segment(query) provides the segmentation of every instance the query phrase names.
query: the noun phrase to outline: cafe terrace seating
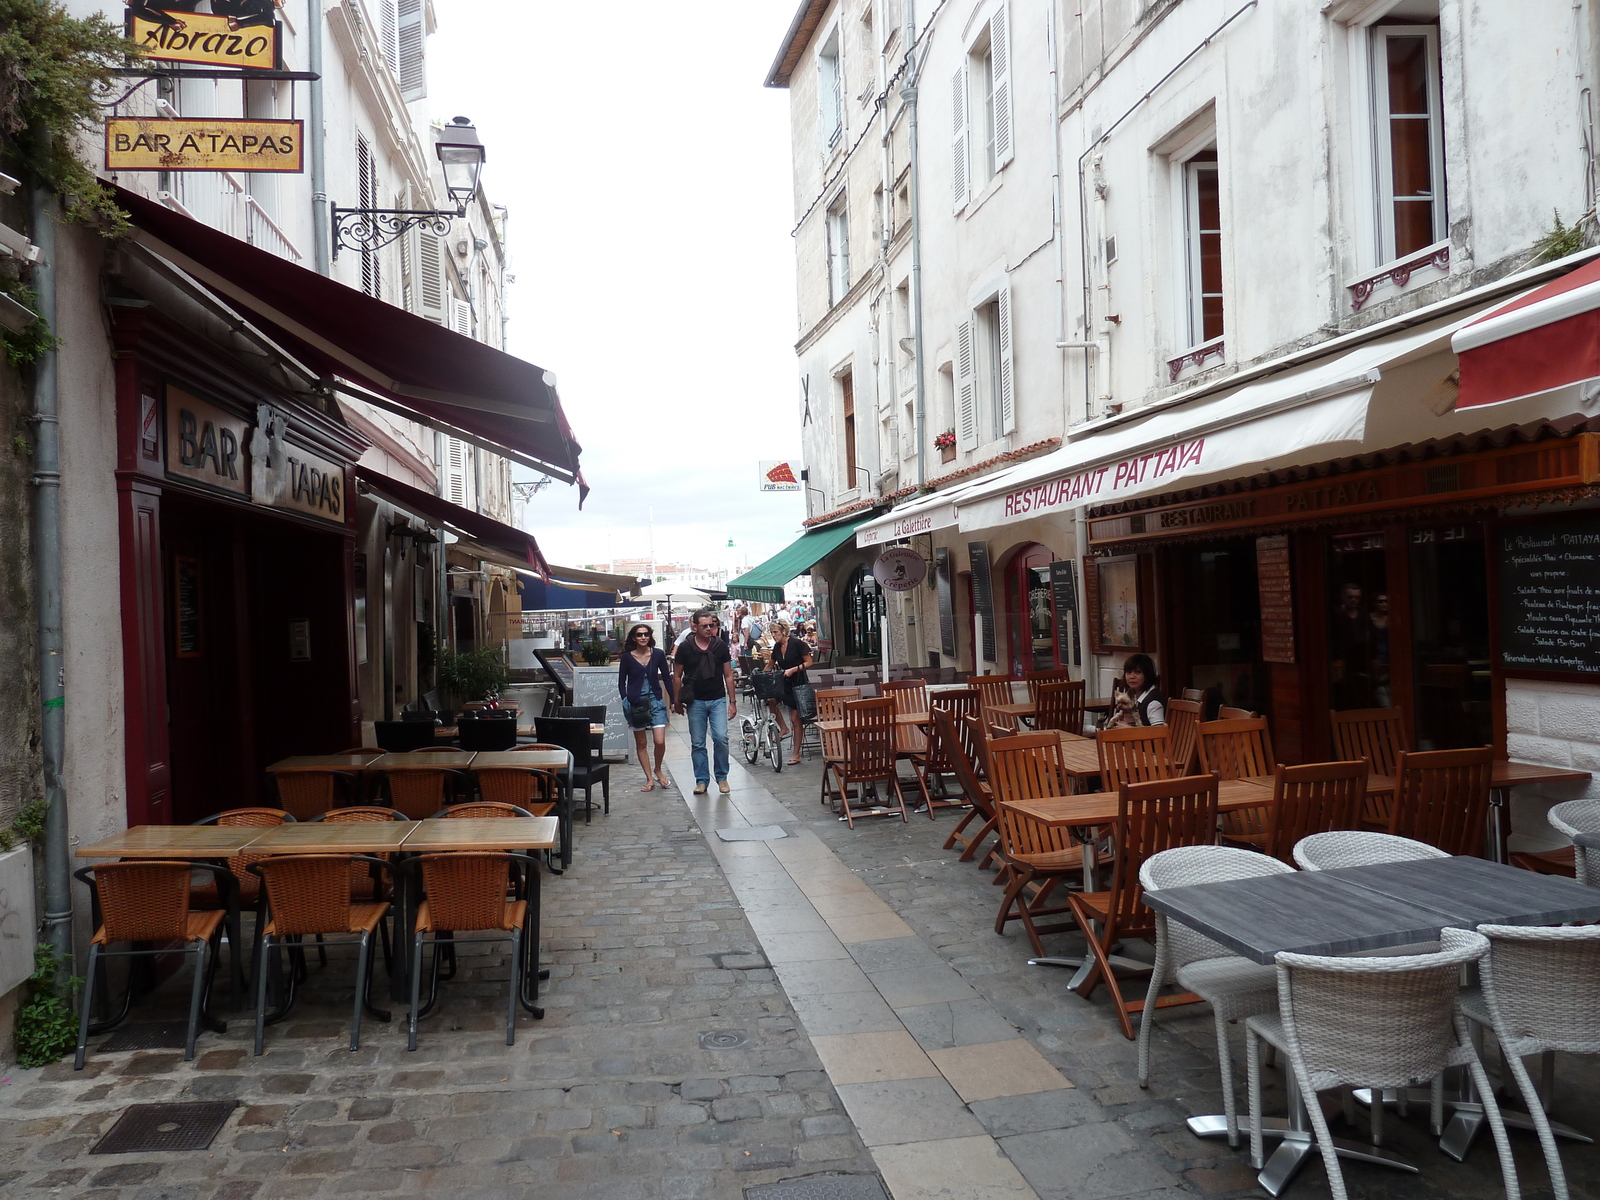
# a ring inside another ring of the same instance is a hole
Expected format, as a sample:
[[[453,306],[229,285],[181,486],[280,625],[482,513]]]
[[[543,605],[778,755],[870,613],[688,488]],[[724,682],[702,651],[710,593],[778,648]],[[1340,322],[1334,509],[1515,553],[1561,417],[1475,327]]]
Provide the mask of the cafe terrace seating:
[[[961,794],[969,806],[943,844],[944,849],[961,848],[960,862],[971,862],[984,841],[997,830],[996,815],[989,786],[978,778],[974,754],[969,748],[970,729],[961,723],[951,710],[936,705],[932,712],[934,727],[933,742],[942,758],[949,763]],[[991,849],[980,865],[981,870],[997,850]],[[965,832],[974,821],[979,822],[976,833]],[[978,717],[968,714],[973,723],[978,723]]]
[[[1334,711],[1329,713],[1335,757],[1342,760],[1368,759],[1372,774],[1393,777],[1398,774],[1398,756],[1410,749],[1399,707]],[[1392,810],[1393,792],[1368,794],[1364,807],[1364,820],[1369,829],[1387,831]]]
[[[1033,727],[1037,730],[1056,730],[1081,735],[1084,725],[1085,684],[1081,681],[1057,680],[1035,681],[1030,679],[1030,687],[1036,707]]]
[[[1401,753],[1398,758],[1396,799],[1388,833],[1428,843],[1452,855],[1480,856],[1484,846],[1493,760],[1492,747],[1475,749]]]
[[[1368,778],[1367,764],[1363,761],[1320,763],[1291,766],[1280,764],[1276,767],[1266,835],[1258,848],[1292,866],[1292,850],[1303,838],[1316,833],[1353,830],[1359,827]]]
[[[825,770],[832,772],[839,802],[848,825],[852,830],[859,809],[852,805],[852,787],[866,805],[868,785],[885,793],[881,800],[886,801],[888,791],[892,789],[903,822],[909,819],[897,767],[894,709],[894,701],[886,696],[876,699],[851,701],[844,704],[843,759],[839,763],[825,764]]]
[[[910,756],[912,764],[927,803],[930,819],[934,819],[936,808],[972,803],[964,788],[961,799],[953,801],[947,798],[946,777],[956,773],[956,757],[962,753],[958,737],[941,739],[936,723],[925,738],[923,750]],[[975,689],[962,687],[943,690],[928,697],[928,713],[935,718],[941,711],[950,716],[953,723],[958,717],[978,713],[978,698]]]

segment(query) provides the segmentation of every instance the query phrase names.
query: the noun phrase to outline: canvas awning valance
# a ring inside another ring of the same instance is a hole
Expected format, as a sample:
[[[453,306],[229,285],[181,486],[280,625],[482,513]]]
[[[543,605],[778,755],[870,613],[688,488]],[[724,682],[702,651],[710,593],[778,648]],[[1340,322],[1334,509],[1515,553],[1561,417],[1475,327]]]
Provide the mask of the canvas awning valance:
[[[851,538],[865,518],[809,531],[781,551],[751,570],[729,582],[727,592],[729,598],[776,604],[784,603],[784,585],[806,571],[823,558]]]

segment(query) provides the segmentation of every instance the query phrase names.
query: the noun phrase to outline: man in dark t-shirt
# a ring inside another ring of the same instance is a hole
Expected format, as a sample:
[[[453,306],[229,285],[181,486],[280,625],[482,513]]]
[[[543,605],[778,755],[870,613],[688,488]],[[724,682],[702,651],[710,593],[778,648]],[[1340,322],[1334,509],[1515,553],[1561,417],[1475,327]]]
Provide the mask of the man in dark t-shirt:
[[[673,711],[688,714],[697,795],[707,793],[713,764],[720,792],[729,793],[728,724],[736,714],[737,696],[728,643],[717,636],[719,622],[713,610],[701,609],[692,616],[693,634],[676,648],[674,675],[676,703]],[[708,726],[713,740],[714,764],[708,763],[705,743]]]

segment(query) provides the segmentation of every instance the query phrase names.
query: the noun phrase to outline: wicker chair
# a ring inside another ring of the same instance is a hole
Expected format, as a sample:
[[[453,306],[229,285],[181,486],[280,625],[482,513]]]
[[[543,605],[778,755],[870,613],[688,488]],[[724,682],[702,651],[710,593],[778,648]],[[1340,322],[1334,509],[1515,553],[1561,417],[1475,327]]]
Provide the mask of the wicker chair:
[[[1041,686],[1048,683],[1065,682],[1070,681],[1070,671],[1064,667],[1027,672],[1024,676],[1029,701],[1037,705],[1040,698],[1039,694]],[[1080,732],[1081,727],[1072,732]]]
[[[1293,766],[1278,765],[1275,772],[1273,798],[1266,837],[1258,848],[1285,863],[1293,865],[1292,849],[1305,838],[1319,832],[1359,830],[1369,768],[1363,759],[1353,762],[1322,763]]]
[[[258,1057],[264,1051],[264,1028],[269,1019],[281,1018],[293,1005],[297,970],[288,971],[284,1003],[271,1018],[267,1013],[268,961],[272,943],[331,934],[358,934],[357,972],[350,1038],[350,1051],[359,1049],[362,1013],[369,1005],[368,994],[373,952],[373,935],[391,906],[386,902],[355,903],[350,896],[351,859],[357,858],[387,869],[387,864],[374,857],[335,855],[285,855],[265,857],[248,868],[260,878],[266,899],[265,922],[256,940],[257,1007],[254,1052]],[[388,1021],[389,1013],[372,1009],[379,1020]]]
[[[1547,821],[1559,832],[1573,839],[1580,833],[1594,834],[1600,833],[1600,800],[1574,800],[1555,805],[1547,812]],[[1590,886],[1600,886],[1600,851],[1574,844],[1574,876],[1578,882]]]
[[[363,860],[351,860],[351,896],[354,901],[378,901],[391,899],[393,885],[386,879],[384,871]],[[409,819],[397,810],[376,806],[349,806],[333,810],[314,819],[315,822],[338,823],[378,822]],[[371,856],[383,862],[391,860],[387,852]],[[388,955],[386,927],[379,927],[385,942],[385,955]]]
[[[530,978],[535,938],[524,938],[529,900],[507,898],[507,878],[517,872],[519,860],[536,885],[537,862],[531,856],[501,852],[461,852],[421,855],[407,866],[419,871],[426,896],[418,908],[413,934],[408,1050],[416,1051],[418,1019],[433,1007],[437,998],[442,941],[452,947],[462,941],[499,941],[509,933],[512,945],[506,1021],[506,1045],[514,1045],[516,1011],[519,998],[535,1018],[543,1017],[543,1010],[532,1003],[525,989],[532,982],[534,1000],[537,986]],[[426,1006],[420,1004],[423,950],[430,936],[435,945],[431,975],[430,997]],[[460,931],[492,931],[488,937],[461,938]]]
[[[1203,705],[1190,699],[1169,700],[1166,711],[1167,725],[1170,731],[1172,757],[1176,774],[1183,775],[1194,773],[1198,760],[1198,726],[1203,714]]]
[[[1039,682],[1029,681],[1036,706],[1034,725],[1035,730],[1058,730],[1081,735],[1084,727],[1085,682],[1062,679]]]
[[[360,797],[360,776],[347,772],[328,770],[324,771],[287,771],[274,773],[273,777],[281,809],[291,814],[298,821],[305,821],[328,811],[337,805],[342,798],[340,792],[342,787],[348,796]]]
[[[259,899],[259,879],[248,871],[248,865],[264,856],[245,853],[228,857],[226,861],[231,883],[218,877],[191,886],[190,906],[197,909],[223,909],[227,911],[227,927],[230,950],[230,987],[235,1008],[242,1002],[242,991],[246,983],[244,945],[241,914],[243,909],[256,907]],[[201,819],[193,824],[269,828],[297,821],[293,815],[281,809],[251,807],[224,811]]]
[[[1480,856],[1483,849],[1492,775],[1493,749],[1488,746],[1476,749],[1402,753],[1399,757],[1396,781],[1396,797],[1388,833],[1431,844],[1453,855]]]
[[[1238,1147],[1239,1134],[1228,1024],[1249,1016],[1273,1011],[1278,1003],[1274,968],[1237,956],[1209,938],[1156,913],[1156,960],[1139,1026],[1138,1049],[1139,1086],[1148,1087],[1152,1012],[1159,1004],[1161,987],[1172,983],[1212,1005],[1223,1096],[1226,1133],[1230,1147]],[[1205,845],[1173,848],[1153,855],[1140,866],[1139,881],[1145,891],[1284,873],[1293,869],[1264,855],[1232,847]]]
[[[1520,1195],[1505,1126],[1455,999],[1463,966],[1482,960],[1489,950],[1488,940],[1476,932],[1445,928],[1436,953],[1383,958],[1344,958],[1279,953],[1276,960],[1280,1012],[1249,1017],[1246,1022],[1252,1165],[1262,1165],[1260,1043],[1263,1039],[1284,1053],[1313,1128],[1334,1200],[1348,1197],[1329,1127],[1315,1093],[1339,1087],[1404,1088],[1421,1081],[1437,1080],[1448,1067],[1464,1066],[1480,1091],[1498,1151],[1507,1197],[1514,1200]],[[1436,1128],[1441,1121],[1442,1091],[1435,1085],[1432,1117]]]
[[[1008,705],[1013,703],[1012,676],[996,674],[988,676],[968,675],[967,684],[978,691],[980,708],[983,714],[986,725],[999,724],[1009,728],[1016,727],[1016,718],[1009,716],[991,715],[989,710],[995,705]]]
[[[972,802],[964,784],[960,799],[952,800],[947,796],[946,777],[956,773],[956,761],[963,751],[955,721],[962,716],[979,712],[976,690],[963,687],[931,694],[928,701],[930,716],[936,717],[941,710],[951,716],[956,735],[951,739],[940,739],[935,725],[921,754],[911,754],[911,761],[928,804],[929,817],[933,819],[937,807],[969,806]]]
[[[560,788],[556,772],[545,768],[492,768],[474,770],[473,775],[477,784],[477,791],[481,801],[525,809],[531,816],[545,816],[555,811]]]
[[[1392,777],[1397,776],[1399,755],[1410,749],[1400,708],[1329,711],[1334,751],[1338,759],[1350,761],[1366,757],[1374,774]],[[1380,831],[1388,830],[1394,799],[1393,792],[1370,795],[1364,801],[1364,827]]]
[[[1101,790],[1109,792],[1119,790],[1123,783],[1140,783],[1175,777],[1176,773],[1171,753],[1171,734],[1167,726],[1141,727],[1100,730],[1096,736],[1097,754],[1101,769]]]
[[[1348,867],[1450,856],[1434,847],[1411,839],[1367,831],[1335,831],[1313,834],[1303,839],[1291,849],[1294,863],[1302,870],[1330,870]]]
[[[210,977],[216,960],[213,947],[227,915],[221,910],[197,911],[190,904],[191,871],[210,870],[222,886],[232,877],[228,869],[185,861],[146,860],[105,863],[77,871],[74,876],[94,890],[99,925],[89,944],[74,1068],[83,1069],[90,1030],[90,1013],[97,971],[102,957],[127,957],[174,953],[168,942],[183,942],[181,953],[195,956],[184,1058],[193,1061],[199,1023],[206,1006]],[[152,949],[108,950],[109,945],[121,942],[158,944]],[[131,979],[121,1013],[125,1016],[133,998]]]
[[[416,751],[417,763],[389,767],[384,771],[383,784],[390,807],[404,813],[407,819],[420,820],[448,804],[459,793],[464,793],[468,785],[466,774],[447,768],[429,765],[428,751]]]
[[[839,763],[825,763],[824,770],[832,772],[843,814],[849,827],[853,830],[856,810],[851,805],[851,786],[865,789],[866,784],[885,785],[893,789],[903,822],[909,819],[897,770],[893,699],[883,698],[848,702],[844,705],[843,758]]]
[[[1577,1131],[1553,1128],[1546,1112],[1553,1077],[1554,1053],[1600,1055],[1600,926],[1543,928],[1479,925],[1476,931],[1489,939],[1489,954],[1481,962],[1481,991],[1465,991],[1459,1001],[1468,1020],[1493,1029],[1505,1063],[1520,1092],[1544,1152],[1556,1200],[1567,1200],[1568,1190],[1553,1134]],[[1534,1053],[1542,1056],[1546,1085],[1542,1098],[1521,1059]]]
[[[1150,970],[1150,965],[1111,956],[1116,942],[1126,938],[1156,939],[1155,914],[1143,901],[1139,872],[1147,858],[1174,847],[1211,845],[1215,842],[1218,798],[1217,778],[1207,775],[1154,780],[1147,783],[1121,783],[1115,837],[1115,863],[1109,892],[1074,893],[1068,898],[1080,928],[1090,932],[1099,924],[1100,934],[1086,933],[1089,950],[1095,962],[1075,989],[1087,999],[1103,979],[1112,994],[1113,1006],[1125,1037],[1136,1037],[1129,1015],[1143,1010],[1145,1000],[1125,1000],[1115,969]],[[1160,1007],[1196,1002],[1199,997],[1186,993],[1157,1000]]]

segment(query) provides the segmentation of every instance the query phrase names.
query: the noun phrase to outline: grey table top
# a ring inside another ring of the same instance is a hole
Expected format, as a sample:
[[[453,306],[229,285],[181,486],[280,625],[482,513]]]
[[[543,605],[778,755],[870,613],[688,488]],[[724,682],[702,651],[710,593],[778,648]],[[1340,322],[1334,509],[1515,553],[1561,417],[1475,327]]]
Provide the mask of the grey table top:
[[[1576,843],[1587,848],[1593,848],[1600,849],[1600,833],[1578,833],[1573,839]]]
[[[1541,875],[1475,858],[1456,857],[1320,871],[1303,871],[1145,892],[1144,899],[1153,908],[1259,963],[1271,963],[1278,951],[1329,955],[1379,949],[1436,939],[1443,927],[1471,928],[1480,923],[1535,925],[1600,919],[1600,892],[1563,878]]]

